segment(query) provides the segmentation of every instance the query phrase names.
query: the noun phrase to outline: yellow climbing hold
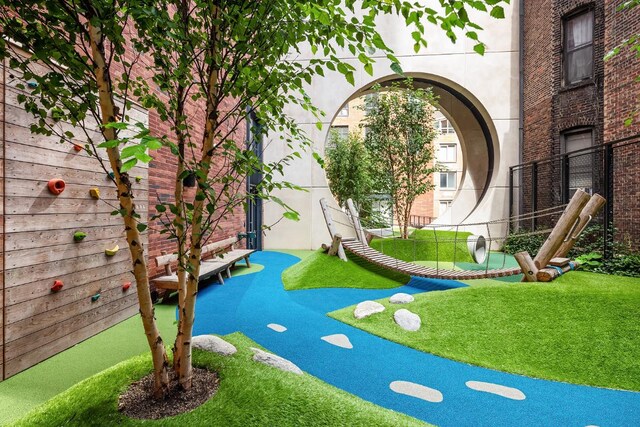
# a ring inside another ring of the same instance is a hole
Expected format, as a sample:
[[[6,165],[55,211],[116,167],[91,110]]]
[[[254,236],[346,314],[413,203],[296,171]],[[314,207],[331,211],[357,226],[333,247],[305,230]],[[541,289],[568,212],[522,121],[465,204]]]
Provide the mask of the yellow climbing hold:
[[[96,199],[100,199],[100,190],[97,188],[91,188],[90,190],[90,194],[92,198]]]
[[[108,256],[112,256],[116,255],[116,254],[119,250],[119,246],[117,245],[110,249],[106,249],[105,252],[105,254]]]

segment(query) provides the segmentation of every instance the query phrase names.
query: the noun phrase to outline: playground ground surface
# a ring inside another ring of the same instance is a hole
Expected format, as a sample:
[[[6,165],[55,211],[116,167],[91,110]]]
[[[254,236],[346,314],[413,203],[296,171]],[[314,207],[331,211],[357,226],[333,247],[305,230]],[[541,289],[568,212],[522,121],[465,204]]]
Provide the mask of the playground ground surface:
[[[449,396],[473,398],[477,401],[463,402],[467,408],[474,407],[479,424],[502,425],[505,420],[530,416],[532,410],[547,410],[562,409],[562,419],[573,417],[573,421],[597,424],[623,420],[632,412],[637,414],[639,394],[604,390],[528,379],[449,361],[378,338],[327,317],[326,313],[354,304],[362,298],[371,299],[385,298],[398,290],[392,289],[319,289],[304,291],[286,292],[279,278],[282,271],[296,262],[294,258],[267,252],[258,254],[255,261],[268,267],[264,273],[230,279],[225,287],[209,286],[204,288],[199,299],[196,333],[210,333],[227,334],[239,330],[272,351],[293,360],[304,370],[343,389],[379,404],[389,398],[388,384],[375,389],[372,381],[369,390],[358,390],[351,381],[335,373],[325,374],[326,369],[340,359],[347,369],[364,368],[346,361],[344,350],[309,335],[305,330],[294,326],[313,325],[316,334],[321,334],[323,329],[347,333],[353,343],[353,363],[369,358],[372,354],[358,353],[365,349],[391,351],[406,352],[407,360],[415,360],[417,366],[431,364],[437,367],[441,363],[454,367],[467,374],[483,375],[496,381],[510,382],[527,391],[527,403],[510,407],[513,403],[489,400],[484,402],[477,394],[467,394],[462,390],[448,390],[450,384],[441,384],[446,397],[444,405],[423,404],[405,396],[392,396],[390,405],[383,405],[412,415],[426,413],[424,419],[442,425],[453,425]],[[145,342],[138,337],[141,329],[137,318],[132,318],[99,335],[84,342],[0,384],[0,423],[10,421],[78,381],[131,356],[145,352]],[[585,273],[585,277],[596,277],[593,283],[585,288],[585,294],[578,299],[587,305],[580,308],[587,313],[594,308],[589,300],[609,299],[610,304],[604,304],[601,314],[605,319],[595,316],[596,323],[604,322],[595,332],[615,338],[620,336],[619,318],[607,319],[605,314],[619,310],[621,305],[638,299],[638,293],[631,288],[638,288],[638,283],[622,284],[615,278],[597,288],[598,276]],[[422,294],[425,289],[413,288],[410,292],[417,294],[416,307],[430,307],[430,298],[445,298],[442,303],[448,307],[455,306],[453,295],[473,295],[475,291],[487,291],[486,297],[492,297],[497,285],[489,281],[474,281],[474,289],[468,288]],[[536,398],[540,384],[548,384],[553,388],[566,389],[569,397],[573,397],[577,403],[594,391],[601,401],[587,409],[587,414],[574,413],[556,402],[545,402],[541,391]],[[174,312],[171,305],[158,305],[157,313],[160,326],[166,336],[172,336]],[[277,411],[269,414],[262,413],[244,421],[248,423],[280,419],[285,426],[288,414]],[[306,387],[317,388],[316,393],[308,396],[312,400],[322,399],[325,392],[333,396],[336,390],[319,381],[317,384],[307,382]],[[273,319],[282,315],[280,322],[290,325],[289,333],[277,334],[265,327],[268,318]],[[456,333],[462,332],[461,339],[471,341],[476,330],[462,330],[454,323]],[[246,318],[260,301],[268,305],[264,313],[256,313],[253,319]],[[137,359],[127,363],[131,370],[137,372],[144,360]],[[212,310],[211,305],[217,301],[226,301],[224,310]],[[557,312],[555,326],[558,320],[568,322],[565,326],[570,327],[571,319]],[[248,344],[247,338],[236,334],[229,339]],[[608,404],[600,420],[590,416]],[[301,257],[313,256],[313,252],[287,251]],[[637,314],[621,311],[619,317],[637,318]],[[252,377],[239,363],[237,374]],[[579,288],[570,289],[571,283],[565,283],[567,294],[579,292]],[[277,389],[289,387],[278,381],[269,384]],[[572,298],[560,298],[564,305],[575,305]],[[360,405],[362,401],[346,394],[337,393],[357,400],[346,405]],[[307,319],[292,326],[296,314]],[[638,349],[626,347],[637,361]],[[490,407],[492,415],[482,408],[489,403],[499,405]],[[591,341],[590,348],[601,347],[599,340]],[[399,375],[410,367],[398,367],[395,371]],[[463,297],[458,303],[474,303],[473,298],[466,301]],[[292,339],[297,339],[302,348],[292,345]],[[612,302],[610,298],[621,295],[621,301]],[[543,338],[548,335],[544,329],[537,332]],[[334,281],[327,285],[333,287],[339,278],[334,275]],[[520,323],[519,328],[527,329],[531,325]],[[345,409],[343,415],[350,417],[351,410]],[[251,393],[260,391],[252,389],[238,392]],[[593,331],[582,329],[585,333],[593,337]],[[504,288],[522,286],[499,284]],[[604,346],[602,351],[618,351]],[[55,398],[69,401],[69,393],[65,397]],[[634,384],[623,388],[638,389]],[[95,381],[104,380],[104,376],[98,376]],[[617,355],[607,354],[614,361]],[[617,381],[617,375],[612,375],[611,380]],[[43,421],[52,419],[44,415]],[[92,405],[93,401],[88,398],[87,403]],[[410,287],[402,286],[403,292]],[[307,414],[297,415],[304,418]],[[544,285],[550,288],[556,285]]]

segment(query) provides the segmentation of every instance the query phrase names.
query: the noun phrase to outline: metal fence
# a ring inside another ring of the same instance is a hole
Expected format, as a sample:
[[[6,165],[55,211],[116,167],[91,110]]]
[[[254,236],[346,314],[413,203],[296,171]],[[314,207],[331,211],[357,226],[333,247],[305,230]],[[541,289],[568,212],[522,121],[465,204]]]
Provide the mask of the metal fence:
[[[526,232],[549,228],[556,222],[560,214],[555,212],[545,215],[544,210],[566,204],[578,188],[591,194],[600,193],[608,202],[598,216],[591,221],[590,228],[594,243],[607,258],[619,251],[640,250],[640,134],[635,136],[510,167],[510,217],[514,218],[510,224],[510,232]]]

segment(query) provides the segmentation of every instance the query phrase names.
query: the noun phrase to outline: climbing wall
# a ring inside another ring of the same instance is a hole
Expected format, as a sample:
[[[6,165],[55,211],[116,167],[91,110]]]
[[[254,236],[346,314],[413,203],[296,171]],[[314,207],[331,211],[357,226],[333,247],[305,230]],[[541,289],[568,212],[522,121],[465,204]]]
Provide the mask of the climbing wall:
[[[4,379],[4,264],[4,213],[3,208],[4,204],[0,203],[0,380]],[[5,104],[4,99],[5,87],[4,83],[5,73],[4,64],[0,63],[1,68],[0,71],[0,202],[4,199],[4,116]]]
[[[83,148],[88,138],[75,129],[78,147],[68,143],[60,144],[58,138],[30,134],[29,125],[34,119],[17,104],[18,83],[26,84],[17,73],[7,73],[4,102],[4,200],[3,305],[3,378],[9,377],[137,313],[135,285],[121,216],[109,214],[119,206],[114,185],[95,158],[89,157]],[[132,177],[138,177],[134,184],[138,212],[146,222],[148,197],[148,174],[145,166],[131,170]],[[140,108],[134,108],[129,114],[132,121],[148,122],[147,112]],[[71,127],[67,124],[62,124],[63,130]],[[99,135],[95,132],[91,135],[99,140]],[[111,252],[118,245],[121,250]]]

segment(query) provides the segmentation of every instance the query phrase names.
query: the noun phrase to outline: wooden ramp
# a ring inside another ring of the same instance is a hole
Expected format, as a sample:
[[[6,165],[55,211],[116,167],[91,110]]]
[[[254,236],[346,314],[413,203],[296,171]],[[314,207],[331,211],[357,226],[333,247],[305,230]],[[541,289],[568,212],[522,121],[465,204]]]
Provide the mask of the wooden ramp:
[[[458,270],[438,269],[419,265],[403,261],[386,255],[378,251],[359,241],[355,240],[343,240],[342,243],[344,249],[372,263],[387,269],[395,271],[412,276],[440,279],[462,280],[488,278],[495,278],[521,274],[522,270],[518,267],[514,268],[483,270]]]

